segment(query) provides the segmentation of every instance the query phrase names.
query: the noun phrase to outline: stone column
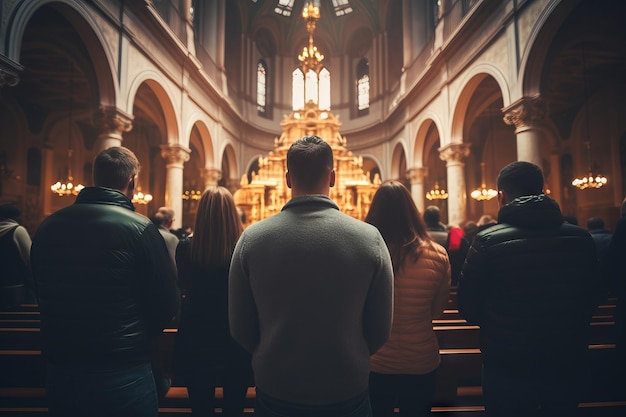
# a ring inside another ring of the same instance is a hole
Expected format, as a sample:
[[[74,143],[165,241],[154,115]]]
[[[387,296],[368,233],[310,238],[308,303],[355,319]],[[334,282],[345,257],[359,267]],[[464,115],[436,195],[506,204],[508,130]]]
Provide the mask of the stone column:
[[[165,205],[173,209],[176,214],[172,228],[175,229],[182,227],[182,218],[183,208],[182,204],[183,182],[183,171],[184,163],[190,159],[190,154],[191,150],[178,144],[172,145],[161,145],[161,156],[166,160],[166,182]]]
[[[508,124],[515,126],[515,133],[517,136],[517,159],[520,161],[528,161],[542,167],[541,148],[541,143],[542,135],[540,129],[540,122],[545,117],[546,111],[546,105],[544,100],[537,95],[532,97],[523,97],[509,106],[501,110],[504,114],[503,120]]]
[[[425,207],[425,199],[424,179],[428,173],[428,168],[418,167],[407,170],[406,174],[408,179],[410,180],[411,188],[411,193],[414,201],[419,211],[423,214]]]
[[[464,172],[464,160],[470,153],[470,144],[466,143],[451,143],[438,149],[441,160],[446,161],[447,172],[448,198],[448,224],[458,225],[464,221],[466,216],[466,188]]]
[[[102,106],[93,114],[93,123],[100,132],[97,137],[93,149],[93,154],[94,158],[100,152],[105,149],[116,146],[121,146],[123,139],[122,134],[128,132],[132,129],[132,124],[134,117],[112,106]]]
[[[204,182],[204,187],[203,191],[210,187],[219,185],[218,183],[222,176],[221,170],[214,168],[204,168],[201,175]]]

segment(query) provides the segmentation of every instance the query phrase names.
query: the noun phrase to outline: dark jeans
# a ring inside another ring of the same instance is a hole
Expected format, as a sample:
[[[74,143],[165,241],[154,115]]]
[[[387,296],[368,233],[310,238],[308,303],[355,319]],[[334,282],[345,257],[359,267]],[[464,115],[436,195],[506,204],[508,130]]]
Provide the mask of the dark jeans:
[[[108,372],[87,372],[61,368],[54,366],[48,366],[46,378],[46,395],[48,403],[49,416],[60,417],[112,417],[158,417],[158,401],[150,363],[130,368]]]
[[[531,375],[519,375],[506,374],[499,370],[492,371],[483,367],[483,393],[486,415],[490,417],[546,417],[561,416],[574,417],[579,415],[577,406],[579,401],[582,385],[580,378],[572,375],[560,375],[556,376],[543,374]]]
[[[372,417],[371,408],[367,392],[353,399],[334,404],[319,406],[311,406],[295,404],[279,400],[263,394],[257,387],[256,392],[255,410],[254,417]]]
[[[208,417],[209,416],[236,417],[244,415],[244,409],[247,391],[251,381],[250,370],[227,369],[217,372],[206,371],[199,375],[189,377],[185,377],[190,403],[193,415]],[[223,396],[221,405],[222,413],[218,415],[215,411],[216,403],[215,396],[216,380],[218,376],[221,381],[221,385],[223,389]]]
[[[371,372],[369,383],[371,405],[374,417],[389,417],[394,416],[398,417],[409,416],[413,417],[430,415],[431,407],[435,393],[436,371],[422,375],[396,374],[384,374]],[[399,413],[394,414],[394,407],[399,407]]]

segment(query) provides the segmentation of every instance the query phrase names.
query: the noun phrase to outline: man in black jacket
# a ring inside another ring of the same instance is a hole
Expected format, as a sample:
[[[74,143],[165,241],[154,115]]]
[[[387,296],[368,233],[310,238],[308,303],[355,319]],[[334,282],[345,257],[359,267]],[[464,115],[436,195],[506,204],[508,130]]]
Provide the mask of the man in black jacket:
[[[83,189],[73,204],[54,213],[41,224],[33,239],[31,261],[38,292],[41,315],[42,350],[47,368],[46,390],[50,416],[158,416],[157,395],[151,369],[152,343],[177,312],[179,299],[174,270],[165,243],[156,226],[148,219],[136,213],[131,201],[139,165],[136,155],[124,147],[113,147],[100,152],[94,161],[93,176],[95,186]]]
[[[539,166],[518,160],[503,168],[498,176],[499,204],[498,223],[478,233],[468,253],[458,288],[459,310],[467,321],[480,326],[480,344],[483,361],[483,395],[487,416],[575,416],[579,400],[588,347],[587,335],[592,312],[596,258],[594,242],[586,230],[564,222],[558,204],[543,193],[543,176]]]

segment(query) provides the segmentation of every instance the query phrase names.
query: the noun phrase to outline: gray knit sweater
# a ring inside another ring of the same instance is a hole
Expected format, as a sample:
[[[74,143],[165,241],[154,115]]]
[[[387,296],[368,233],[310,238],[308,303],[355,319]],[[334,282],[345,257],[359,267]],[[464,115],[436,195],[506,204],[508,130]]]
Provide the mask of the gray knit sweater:
[[[232,259],[229,281],[229,308],[231,333],[235,340],[252,353],[256,386],[266,394],[280,400],[303,405],[326,405],[354,398],[368,389],[369,358],[387,339],[390,333],[393,305],[393,275],[390,256],[383,240],[376,228],[342,213],[331,199],[320,194],[292,198],[278,214],[248,227],[239,240]]]

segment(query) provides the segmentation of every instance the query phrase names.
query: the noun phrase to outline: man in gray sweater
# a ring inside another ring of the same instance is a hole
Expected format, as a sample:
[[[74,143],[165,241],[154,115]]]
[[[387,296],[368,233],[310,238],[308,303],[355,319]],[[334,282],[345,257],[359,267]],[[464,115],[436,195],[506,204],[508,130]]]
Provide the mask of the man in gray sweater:
[[[338,207],[329,197],[329,190],[335,183],[332,148],[318,136],[306,136],[294,142],[288,151],[286,181],[292,192],[292,198],[278,214],[248,227],[239,239],[232,258],[229,281],[229,313],[231,333],[235,340],[252,353],[256,388],[255,416],[339,417],[344,416],[364,417],[371,415],[368,392],[369,358],[388,338],[391,326],[393,299],[393,276],[390,255],[377,228],[340,212]]]

